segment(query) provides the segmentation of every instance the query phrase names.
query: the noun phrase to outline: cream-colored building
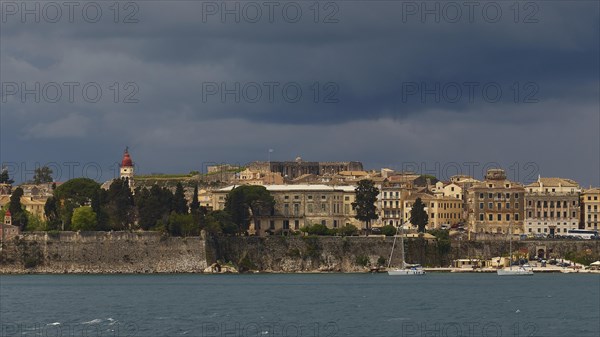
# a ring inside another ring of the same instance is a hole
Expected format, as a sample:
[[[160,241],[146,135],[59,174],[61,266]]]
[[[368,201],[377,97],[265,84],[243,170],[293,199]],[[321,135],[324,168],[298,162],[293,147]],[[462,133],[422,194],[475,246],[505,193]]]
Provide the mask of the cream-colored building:
[[[453,225],[461,223],[463,220],[462,201],[454,197],[440,195],[436,196],[425,193],[411,193],[404,201],[404,205],[403,209],[404,213],[404,219],[412,226],[409,220],[412,208],[417,198],[421,198],[421,200],[425,205],[425,210],[428,215],[429,221],[426,227],[428,229],[437,229],[445,226],[449,227]]]
[[[235,180],[237,184],[257,185],[278,184],[283,184],[283,177],[278,173],[268,172],[254,171],[248,168],[246,168],[237,175]]]
[[[538,177],[537,181],[525,186],[525,220],[524,224],[526,233],[549,235],[557,235],[566,234],[569,229],[578,229],[580,221],[580,194],[581,190],[578,184],[573,180],[562,178],[548,178]]]
[[[22,196],[20,200],[21,204],[24,209],[40,219],[45,219],[45,213],[44,208],[46,200],[42,199],[35,199],[31,197]],[[10,195],[4,195],[0,197],[0,208],[4,207],[6,204],[10,203]]]
[[[592,188],[584,190],[581,194],[581,215],[582,213],[581,221],[583,229],[590,230],[596,230],[600,229],[599,215],[600,213],[600,188]]]
[[[500,233],[505,234],[511,231],[515,234],[519,234],[524,232],[524,198],[525,190],[523,186],[517,182],[513,182],[507,179],[504,170],[500,169],[491,169],[487,171],[485,180],[479,183],[475,183],[467,192],[467,199],[469,231],[480,233]]]
[[[256,222],[251,224],[250,232],[260,236],[272,234],[284,234],[299,230],[303,227],[314,224],[323,224],[330,228],[340,228],[350,223],[360,229],[365,225],[354,218],[355,214],[352,204],[355,198],[355,187],[347,185],[343,186],[313,185],[264,185],[275,200],[275,207],[269,215],[260,215],[256,217]],[[214,210],[224,210],[227,195],[235,186],[231,186],[213,191],[213,202],[212,206]]]

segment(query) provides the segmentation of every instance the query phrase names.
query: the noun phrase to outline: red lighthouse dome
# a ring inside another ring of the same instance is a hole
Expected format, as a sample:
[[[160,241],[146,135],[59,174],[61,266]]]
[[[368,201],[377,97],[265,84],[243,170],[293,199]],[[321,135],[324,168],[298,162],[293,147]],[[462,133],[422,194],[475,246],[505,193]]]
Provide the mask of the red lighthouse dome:
[[[131,158],[128,152],[128,148],[126,148],[123,157],[121,167],[133,167],[133,163]]]

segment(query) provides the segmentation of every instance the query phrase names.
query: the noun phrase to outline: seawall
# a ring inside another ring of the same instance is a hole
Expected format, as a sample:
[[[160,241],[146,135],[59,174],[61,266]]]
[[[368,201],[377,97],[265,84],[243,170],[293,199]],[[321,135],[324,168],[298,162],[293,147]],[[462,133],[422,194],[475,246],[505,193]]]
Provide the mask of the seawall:
[[[205,241],[199,237],[178,238],[165,236],[157,232],[63,232],[52,234],[43,232],[23,233],[25,234],[5,242],[0,258],[0,273],[158,273],[201,272],[206,266]]]
[[[157,232],[63,232],[57,233],[31,232],[6,241],[0,256],[0,274],[5,273],[199,273],[215,262],[230,262],[242,271],[251,270],[266,272],[363,272],[379,265],[387,265],[394,238],[373,236],[369,237],[302,237],[298,236],[244,237],[190,237],[186,238],[170,237]],[[505,241],[468,241],[454,240],[446,244],[420,239],[406,240],[406,261],[433,267],[448,267],[453,259],[464,258],[489,259],[493,257],[509,255],[509,243]],[[559,241],[542,240],[538,241],[513,241],[513,251],[532,257],[564,257],[568,252],[585,251],[600,257],[600,241]],[[392,265],[398,265],[402,259],[398,245],[392,260]]]

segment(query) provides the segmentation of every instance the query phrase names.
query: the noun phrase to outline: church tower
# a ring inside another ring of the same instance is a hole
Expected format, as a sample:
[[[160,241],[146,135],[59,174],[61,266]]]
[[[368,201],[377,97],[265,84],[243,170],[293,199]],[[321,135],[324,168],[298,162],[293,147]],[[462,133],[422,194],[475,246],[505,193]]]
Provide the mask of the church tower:
[[[120,169],[120,178],[128,178],[130,188],[133,188],[134,171],[134,167],[133,162],[128,151],[128,148],[126,148],[123,157]]]
[[[7,210],[4,217],[4,224],[10,226],[12,225],[12,218],[10,210]]]

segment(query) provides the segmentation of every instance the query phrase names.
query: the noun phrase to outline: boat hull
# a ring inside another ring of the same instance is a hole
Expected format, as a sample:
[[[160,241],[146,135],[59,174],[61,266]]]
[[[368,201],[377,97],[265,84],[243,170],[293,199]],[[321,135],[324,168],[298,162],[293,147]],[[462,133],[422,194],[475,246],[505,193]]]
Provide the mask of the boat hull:
[[[402,276],[425,275],[425,271],[421,269],[394,269],[388,271],[388,275],[393,276]]]
[[[507,269],[501,269],[497,270],[497,274],[500,276],[530,276],[534,274],[533,271],[534,270],[522,268],[512,269]]]

